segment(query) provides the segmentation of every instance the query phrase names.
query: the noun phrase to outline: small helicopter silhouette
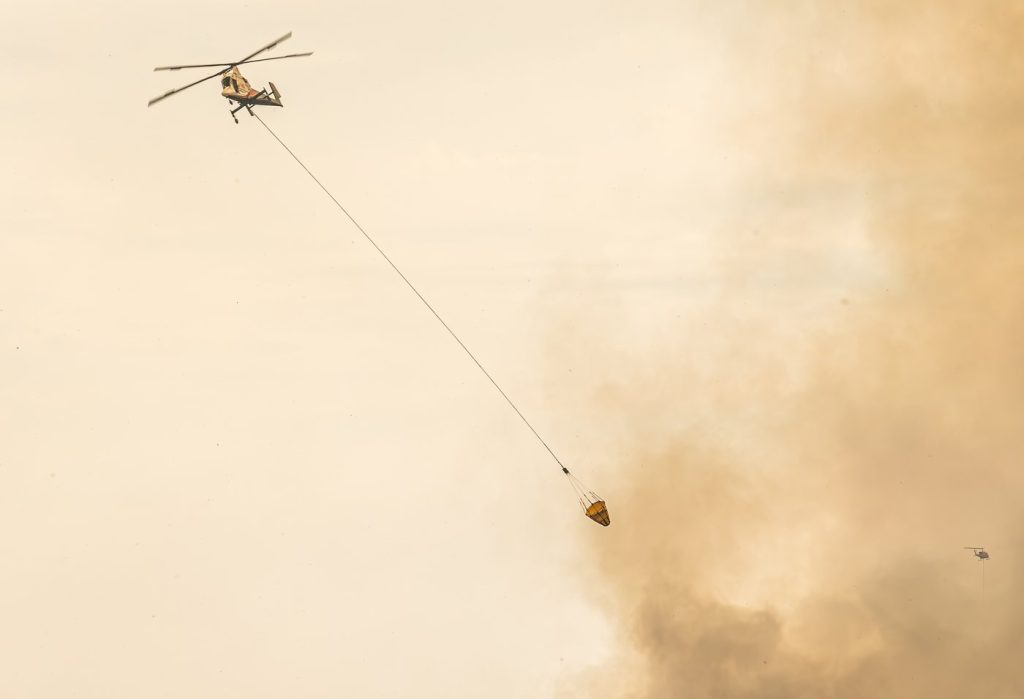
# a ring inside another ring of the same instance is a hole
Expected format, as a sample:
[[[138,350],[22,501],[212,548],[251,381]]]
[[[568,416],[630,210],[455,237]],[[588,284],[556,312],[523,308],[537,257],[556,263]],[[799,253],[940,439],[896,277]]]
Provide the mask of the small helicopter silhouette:
[[[983,547],[963,547],[966,549],[973,550],[975,555],[979,560],[984,561],[990,558],[989,553],[985,551]]]
[[[292,36],[290,32],[238,61],[225,63],[181,65],[156,67],[154,71],[168,70],[173,71],[192,68],[217,67],[224,69],[182,87],[171,90],[149,101],[148,107],[172,95],[216,77],[221,76],[222,94],[232,105],[237,104],[231,111],[231,115],[237,125],[236,113],[244,108],[252,115],[252,108],[256,106],[270,106],[283,107],[280,94],[274,84],[270,83],[270,93],[265,88],[258,91],[253,89],[237,67],[244,64],[297,57],[311,56],[312,52],[299,53],[253,60],[255,56],[271,49]]]

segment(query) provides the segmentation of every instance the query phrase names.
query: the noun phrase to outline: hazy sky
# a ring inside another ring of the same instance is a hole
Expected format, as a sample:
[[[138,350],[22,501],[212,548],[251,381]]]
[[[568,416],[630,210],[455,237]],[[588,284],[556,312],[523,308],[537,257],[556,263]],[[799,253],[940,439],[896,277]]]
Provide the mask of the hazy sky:
[[[978,3],[957,12],[917,3],[692,2],[606,3],[99,3],[6,5],[0,228],[0,689],[2,697],[773,697],[954,696],[1018,697],[1023,690],[1024,606],[1011,594],[1021,581],[1022,313],[1021,176],[1021,2]],[[152,73],[152,66],[234,60],[291,30],[279,53],[313,50],[313,57],[252,65],[243,72],[254,86],[276,83],[286,108],[260,112],[431,301],[577,475],[609,500],[611,528],[587,522],[552,460],[437,322],[255,119],[234,124],[213,80],[147,109],[146,101],[205,73]],[[965,545],[992,547],[985,590]]]

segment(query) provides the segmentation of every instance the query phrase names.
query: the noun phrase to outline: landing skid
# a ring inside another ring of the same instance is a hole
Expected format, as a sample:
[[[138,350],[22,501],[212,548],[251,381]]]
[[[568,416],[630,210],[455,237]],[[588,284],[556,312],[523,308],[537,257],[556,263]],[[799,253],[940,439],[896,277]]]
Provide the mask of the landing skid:
[[[253,114],[253,107],[248,104],[240,104],[231,111],[231,120],[232,118],[237,125],[239,122],[239,118],[233,115],[235,115],[243,110],[249,113],[250,118],[257,116]]]
[[[252,110],[253,105],[246,103],[239,103],[239,106],[231,109],[230,113],[236,124],[240,123],[237,118],[236,113],[245,108],[251,116],[255,116]],[[266,89],[262,89],[255,97],[251,98],[255,100],[267,95]]]

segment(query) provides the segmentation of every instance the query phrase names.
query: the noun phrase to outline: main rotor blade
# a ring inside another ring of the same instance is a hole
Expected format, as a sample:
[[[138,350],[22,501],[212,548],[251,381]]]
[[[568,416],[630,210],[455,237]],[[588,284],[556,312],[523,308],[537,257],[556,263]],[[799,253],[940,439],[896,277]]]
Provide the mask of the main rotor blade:
[[[297,57],[304,57],[313,55],[313,52],[307,52],[292,54],[276,57],[271,57],[259,59],[241,61],[238,63],[232,65],[238,65],[275,60]]]
[[[155,67],[153,71],[174,71],[184,69],[210,67],[216,67],[220,66],[229,67],[236,64],[228,63],[216,63],[214,64],[197,64],[187,65],[169,66]]]
[[[149,101],[147,106],[150,106],[172,95],[213,78],[219,76],[224,71],[218,71],[206,77],[179,88],[171,90]]]
[[[290,38],[293,32],[288,32],[288,33],[269,44],[261,48],[255,52],[241,59],[232,65],[237,65],[247,61],[253,58],[257,55],[277,46],[280,43]]]
[[[281,59],[295,57],[303,57],[312,55],[313,52],[291,54],[283,56],[251,60],[245,60],[235,63],[225,62],[227,63],[197,64],[170,66],[163,66],[154,68],[153,71],[175,71],[183,69],[214,67],[222,67],[229,68],[233,66],[249,63]]]

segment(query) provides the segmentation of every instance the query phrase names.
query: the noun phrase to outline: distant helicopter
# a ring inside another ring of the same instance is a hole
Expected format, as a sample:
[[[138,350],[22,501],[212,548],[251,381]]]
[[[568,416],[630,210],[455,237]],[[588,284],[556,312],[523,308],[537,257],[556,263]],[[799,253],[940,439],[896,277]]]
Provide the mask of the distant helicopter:
[[[311,56],[312,52],[299,53],[282,56],[251,60],[256,56],[271,49],[292,36],[290,32],[253,53],[235,62],[223,63],[182,65],[157,67],[154,71],[168,70],[173,71],[191,68],[216,67],[226,68],[187,85],[169,91],[149,101],[148,107],[172,95],[216,77],[221,76],[222,94],[232,105],[237,104],[231,111],[232,118],[238,123],[236,113],[244,108],[252,115],[252,108],[256,106],[270,106],[283,107],[280,94],[274,84],[270,83],[270,93],[265,88],[258,91],[253,89],[237,67],[243,64],[298,57]]]
[[[975,555],[979,560],[984,561],[990,558],[989,553],[985,551],[983,547],[963,547],[966,549],[973,550]]]

